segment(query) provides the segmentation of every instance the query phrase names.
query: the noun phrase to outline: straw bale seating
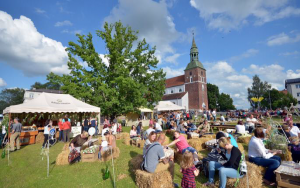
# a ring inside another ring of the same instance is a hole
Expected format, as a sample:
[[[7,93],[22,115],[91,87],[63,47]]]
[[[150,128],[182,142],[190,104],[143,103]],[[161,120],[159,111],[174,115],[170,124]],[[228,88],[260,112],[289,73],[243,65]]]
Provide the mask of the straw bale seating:
[[[159,163],[157,166],[156,171],[153,173],[149,173],[145,171],[140,170],[140,166],[142,162],[143,158],[142,155],[137,155],[137,156],[133,158],[130,162],[131,166],[131,170],[135,173],[136,179],[136,183],[139,188],[173,188],[174,165],[173,161],[168,163],[168,164]]]
[[[35,143],[43,143],[44,141],[44,133],[43,132],[39,132],[37,136],[36,137]]]
[[[249,183],[249,188],[259,188],[263,187],[262,181],[263,177],[262,171],[261,167],[247,161],[246,160],[247,166],[247,171]],[[237,188],[243,188],[247,187],[247,177],[245,176],[241,178],[240,178]],[[234,188],[235,187],[234,184],[235,184],[237,179],[229,178],[228,177],[226,187],[230,188]],[[219,184],[219,180],[215,184],[218,188]]]
[[[69,152],[70,154],[69,147],[69,143],[68,143],[64,144],[64,145],[62,149],[62,152],[57,156],[56,161],[56,165],[67,165],[69,164],[68,160]]]
[[[252,137],[252,136],[245,137],[241,136],[239,138],[238,136],[237,142],[242,143],[249,144],[250,140]]]
[[[103,162],[110,161],[112,158],[113,156],[113,159],[119,158],[120,153],[120,149],[117,147],[113,148],[111,151],[111,149],[108,150],[103,152],[102,150],[101,153],[101,160],[99,160]],[[111,152],[112,150],[112,155],[111,156]]]
[[[122,142],[122,143],[126,145],[130,145],[130,139],[131,141],[130,137],[125,137]]]
[[[210,139],[211,141],[211,138],[205,137],[200,137],[202,138],[197,138],[189,139],[188,142],[189,145],[194,148],[198,151],[202,150],[206,148],[205,142],[209,141]]]

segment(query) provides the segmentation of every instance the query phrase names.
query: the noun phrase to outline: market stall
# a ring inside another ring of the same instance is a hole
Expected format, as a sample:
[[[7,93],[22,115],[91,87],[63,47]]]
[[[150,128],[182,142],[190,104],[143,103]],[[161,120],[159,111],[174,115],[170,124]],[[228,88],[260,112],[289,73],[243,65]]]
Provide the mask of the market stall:
[[[126,114],[126,118],[127,126],[137,125],[139,122],[139,118],[142,123],[143,126],[149,126],[149,124],[151,117],[153,120],[153,111],[151,109],[145,108],[140,108],[140,113],[130,113]]]
[[[21,104],[8,107],[4,109],[3,114],[9,115],[10,119],[18,117],[23,126],[23,129],[20,138],[22,144],[30,144],[35,143],[35,137],[38,133],[38,130],[42,131],[45,124],[46,119],[52,119],[54,123],[53,125],[57,125],[58,119],[62,117],[67,114],[71,120],[73,125],[81,125],[82,117],[89,115],[94,115],[100,121],[100,108],[95,106],[90,105],[79,100],[68,94],[59,94],[47,93],[43,93],[36,98],[27,102]]]
[[[169,101],[159,101],[159,102],[154,108],[154,109],[156,112],[167,111],[174,111],[185,110],[185,108],[181,106],[175,104]]]

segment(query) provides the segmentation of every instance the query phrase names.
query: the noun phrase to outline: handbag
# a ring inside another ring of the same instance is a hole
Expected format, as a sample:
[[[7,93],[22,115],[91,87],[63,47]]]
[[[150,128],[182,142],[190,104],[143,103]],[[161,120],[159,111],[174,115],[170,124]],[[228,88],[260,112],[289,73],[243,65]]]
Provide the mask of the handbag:
[[[75,162],[80,160],[81,156],[80,152],[76,151],[78,150],[73,149],[69,154],[68,158],[68,162],[71,164]]]

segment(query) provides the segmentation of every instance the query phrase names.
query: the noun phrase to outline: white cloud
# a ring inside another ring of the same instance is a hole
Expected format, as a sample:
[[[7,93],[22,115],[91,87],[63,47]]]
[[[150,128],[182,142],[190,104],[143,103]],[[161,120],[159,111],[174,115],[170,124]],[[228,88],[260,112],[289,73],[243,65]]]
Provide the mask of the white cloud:
[[[172,55],[165,58],[164,61],[168,62],[175,65],[178,65],[177,58],[181,56],[181,54],[176,53]]]
[[[7,85],[5,81],[1,78],[0,79],[0,87],[3,87]]]
[[[294,72],[293,70],[289,70],[285,73],[287,73],[287,79],[300,78],[300,69],[298,69]]]
[[[46,12],[46,11],[39,8],[35,8],[35,12],[39,14],[45,14]]]
[[[162,68],[163,70],[166,74],[166,78],[170,78],[182,75],[184,74],[184,70],[185,68],[174,69],[167,66],[168,67],[164,67]]]
[[[62,33],[66,33],[74,35],[77,34],[81,34],[82,32],[82,30],[71,30],[66,29],[62,30]]]
[[[298,51],[294,51],[292,52],[287,52],[281,53],[278,55],[285,56],[290,56],[297,55],[300,53]]]
[[[251,86],[252,80],[249,76],[242,74],[238,73],[231,65],[224,61],[219,61],[219,62],[211,64],[213,66],[207,66],[207,74],[208,82],[214,84],[218,86],[220,91],[230,95],[233,98],[234,104],[237,108],[247,108],[249,107],[249,103],[247,99],[247,88]]]
[[[67,26],[72,26],[73,25],[72,22],[69,21],[69,20],[65,20],[61,22],[56,22],[54,26],[56,27]]]
[[[68,57],[64,46],[59,42],[49,38],[45,36],[38,32],[33,23],[30,19],[24,16],[21,16],[20,19],[14,19],[8,14],[6,12],[0,11],[0,61],[4,62],[11,66],[15,68],[23,71],[26,76],[34,76],[45,75],[52,71],[55,73],[67,73],[69,72],[66,68]]]
[[[300,9],[292,7],[288,5],[288,0],[253,0],[251,1],[239,0],[189,0],[192,7],[196,8],[199,12],[200,17],[204,19],[208,23],[208,27],[213,29],[217,29],[220,31],[224,31],[226,32],[232,29],[237,29],[243,26],[253,22],[254,25],[261,25],[268,22],[275,20],[284,18],[292,16],[296,16],[300,15]]]
[[[156,45],[157,49],[162,57],[167,53],[175,53],[174,48],[170,45],[174,42],[177,41],[181,34],[181,33],[176,30],[175,25],[171,16],[168,11],[168,6],[165,1],[161,1],[157,2],[150,0],[119,0],[119,4],[115,7],[111,11],[109,16],[104,19],[105,22],[112,23],[121,20],[123,24],[131,26],[133,30],[139,30],[139,39],[146,38],[147,42],[153,46]]]
[[[230,60],[230,61],[235,62],[233,61],[238,61],[242,59],[248,58],[256,55],[259,51],[259,50],[254,49],[250,49],[240,55],[231,57]]]
[[[294,36],[290,36],[284,33],[283,33],[276,35],[272,36],[267,39],[267,45],[270,46],[282,45],[285,44],[299,42],[300,40],[300,34],[298,33],[293,37]]]

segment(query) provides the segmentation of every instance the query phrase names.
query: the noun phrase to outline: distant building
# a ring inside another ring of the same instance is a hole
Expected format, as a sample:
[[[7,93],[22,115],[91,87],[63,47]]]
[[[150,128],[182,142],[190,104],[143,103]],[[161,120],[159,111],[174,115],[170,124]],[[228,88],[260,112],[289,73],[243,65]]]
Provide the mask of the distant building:
[[[297,103],[296,107],[299,108],[300,108],[300,78],[297,78],[293,79],[289,79],[285,80],[285,88],[287,89],[288,93],[290,93],[293,97],[297,99]]]
[[[185,107],[187,111],[188,110],[202,110],[208,107],[206,71],[202,64],[198,59],[198,50],[195,41],[193,37],[192,46],[190,52],[190,62],[187,66],[183,75],[167,79],[165,83],[166,85],[165,94],[161,100],[167,101],[171,101],[175,104]]]
[[[45,93],[50,93],[63,94],[63,91],[59,90],[42,89],[37,89],[33,88],[32,90],[26,90],[24,94],[24,102],[26,102],[35,98],[39,96],[40,94],[44,92]]]

